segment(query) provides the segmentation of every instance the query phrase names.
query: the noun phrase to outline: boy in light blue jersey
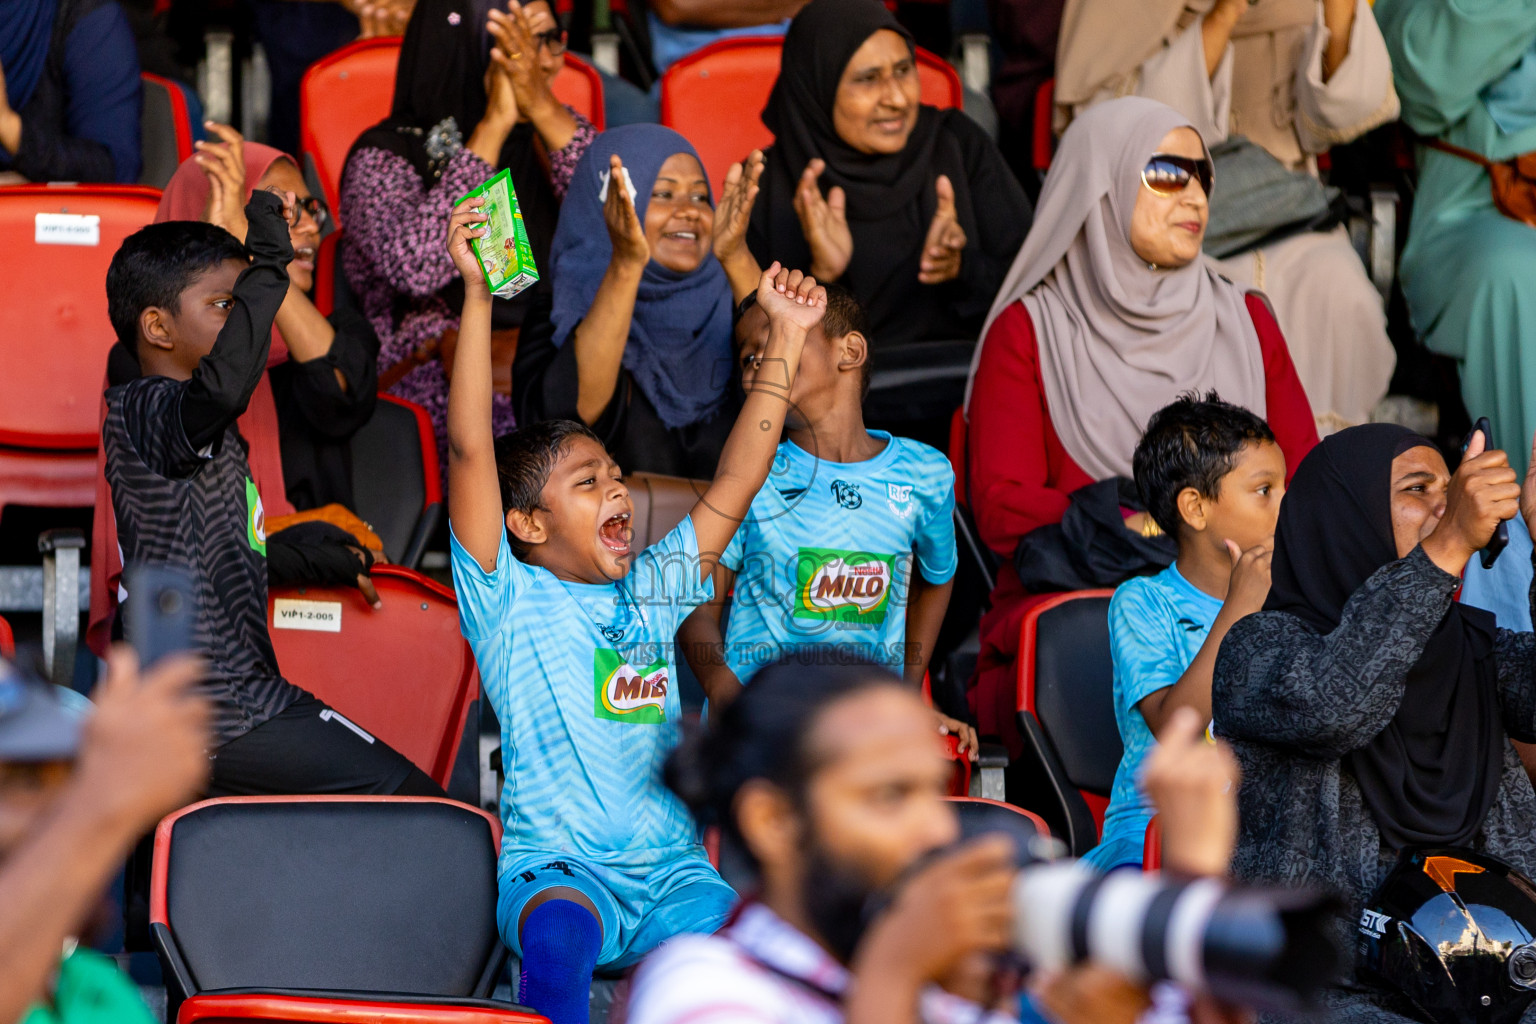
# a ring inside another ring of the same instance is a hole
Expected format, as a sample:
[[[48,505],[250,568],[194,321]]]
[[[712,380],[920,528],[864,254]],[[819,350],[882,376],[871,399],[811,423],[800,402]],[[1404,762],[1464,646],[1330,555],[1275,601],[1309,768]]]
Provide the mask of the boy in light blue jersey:
[[[929,446],[864,427],[861,403],[869,381],[868,343],[863,309],[846,289],[827,285],[827,313],[808,336],[786,419],[788,438],[779,445],[768,481],[754,499],[749,516],[721,558],[715,577],[715,598],[690,616],[678,638],[714,709],[729,701],[759,668],[777,659],[784,649],[823,645],[830,659],[853,655],[883,664],[919,687],[948,604],[957,559],[954,525],[954,475],[946,456]],[[747,299],[738,325],[744,381],[755,379],[770,334],[769,319]],[[960,737],[963,750],[975,756],[975,732],[965,723],[939,715],[941,728]],[[724,638],[720,630],[726,599],[734,588]]]
[[[1208,392],[1203,398],[1189,393],[1153,414],[1133,456],[1133,474],[1149,515],[1159,528],[1175,537],[1179,549],[1174,564],[1154,576],[1134,578],[1118,587],[1109,607],[1115,713],[1124,748],[1113,786],[1100,844],[1082,858],[1102,870],[1142,863],[1145,832],[1153,810],[1138,780],[1157,735],[1179,707],[1191,707],[1206,724],[1210,721],[1212,675],[1220,644],[1231,625],[1247,614],[1260,611],[1269,589],[1273,535],[1287,475],[1284,456],[1265,420]]]
[[[474,650],[486,692],[500,721],[506,781],[500,800],[504,834],[498,869],[498,927],[507,945],[523,959],[521,1000],[558,1024],[585,1023],[592,971],[629,965],[674,933],[714,931],[727,917],[735,895],[708,863],[687,810],[662,784],[660,766],[677,741],[681,707],[668,658],[679,621],[711,595],[711,572],[769,471],[807,330],[822,318],[826,298],[813,279],[773,264],[760,280],[757,299],[772,320],[766,356],[773,369],[749,384],[742,412],[721,454],[717,477],[687,518],[656,546],[632,552],[631,501],[619,468],[589,429],[570,421],[544,422],[494,442],[491,427],[491,299],[468,239],[484,234],[483,213],[464,204],[451,217],[448,247],[467,288],[448,406],[451,554],[463,632]],[[611,189],[607,200],[610,231],[624,233],[628,245],[648,245],[626,189]]]

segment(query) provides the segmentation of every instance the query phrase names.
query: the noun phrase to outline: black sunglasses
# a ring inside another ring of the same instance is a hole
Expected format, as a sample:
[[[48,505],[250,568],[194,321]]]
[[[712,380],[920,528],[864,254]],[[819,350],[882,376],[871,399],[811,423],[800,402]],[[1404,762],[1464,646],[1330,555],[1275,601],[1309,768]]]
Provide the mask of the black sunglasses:
[[[565,32],[559,29],[553,29],[543,32],[534,34],[534,38],[538,44],[547,50],[551,56],[559,56],[565,53],[567,46]]]
[[[1211,197],[1214,174],[1212,161],[1208,158],[1194,159],[1175,155],[1158,153],[1151,157],[1141,172],[1141,181],[1154,193],[1164,196],[1178,195],[1186,189],[1191,179],[1198,179],[1207,198]]]

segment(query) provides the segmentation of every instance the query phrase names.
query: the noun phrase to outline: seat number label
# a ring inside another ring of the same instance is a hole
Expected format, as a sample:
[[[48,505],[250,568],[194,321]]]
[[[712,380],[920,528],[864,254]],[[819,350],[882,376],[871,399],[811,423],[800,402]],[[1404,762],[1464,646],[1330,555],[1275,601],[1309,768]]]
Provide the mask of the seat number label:
[[[276,598],[273,603],[273,628],[339,633],[341,629],[342,602],[305,600],[288,598]]]
[[[36,244],[91,246],[100,246],[100,217],[96,215],[39,212],[35,216],[35,235],[34,240]]]

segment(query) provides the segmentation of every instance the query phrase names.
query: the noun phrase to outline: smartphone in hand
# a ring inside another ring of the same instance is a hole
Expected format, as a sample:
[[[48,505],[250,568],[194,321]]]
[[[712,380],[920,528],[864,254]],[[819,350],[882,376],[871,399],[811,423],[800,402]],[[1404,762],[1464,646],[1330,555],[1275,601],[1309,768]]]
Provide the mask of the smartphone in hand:
[[[1491,568],[1509,542],[1509,530],[1507,521],[1499,523],[1488,543],[1479,553],[1482,567],[1486,570]],[[1463,453],[1467,449],[1473,435],[1479,432],[1483,434],[1485,451],[1495,447],[1491,434],[1491,426],[1488,417],[1482,417],[1477,420],[1462,447]]]
[[[165,656],[191,651],[193,624],[196,615],[197,601],[193,579],[187,570],[169,565],[140,563],[126,567],[123,576],[128,595],[124,606],[126,637],[138,653],[141,669],[147,669]]]

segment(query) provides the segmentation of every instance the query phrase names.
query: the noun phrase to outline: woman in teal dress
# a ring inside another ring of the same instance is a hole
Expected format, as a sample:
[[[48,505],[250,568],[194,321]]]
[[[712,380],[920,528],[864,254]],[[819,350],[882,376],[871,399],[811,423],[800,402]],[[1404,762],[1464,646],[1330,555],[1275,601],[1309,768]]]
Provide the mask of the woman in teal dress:
[[[1489,416],[1493,434],[1519,472],[1524,474],[1528,448],[1524,441],[1536,431],[1536,229],[1502,215],[1494,206],[1488,172],[1468,159],[1419,146],[1419,185],[1400,273],[1413,325],[1431,350],[1460,360],[1463,399],[1472,417]],[[1415,131],[1500,162],[1536,149],[1536,1],[1518,0],[1377,0],[1374,11],[1390,53],[1404,121]]]

